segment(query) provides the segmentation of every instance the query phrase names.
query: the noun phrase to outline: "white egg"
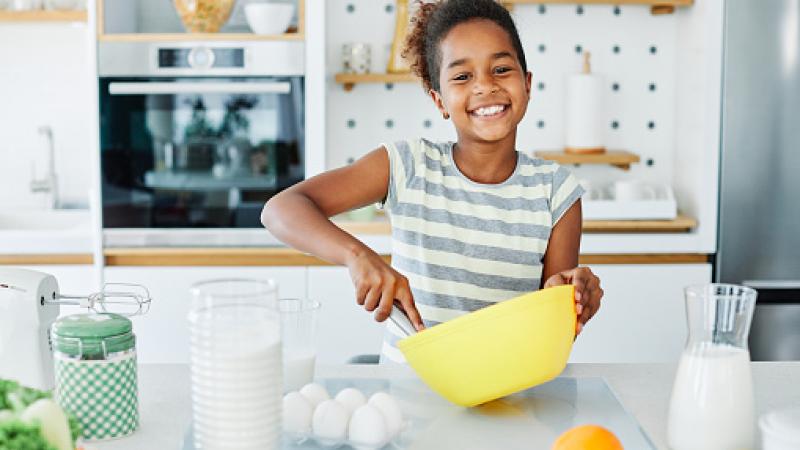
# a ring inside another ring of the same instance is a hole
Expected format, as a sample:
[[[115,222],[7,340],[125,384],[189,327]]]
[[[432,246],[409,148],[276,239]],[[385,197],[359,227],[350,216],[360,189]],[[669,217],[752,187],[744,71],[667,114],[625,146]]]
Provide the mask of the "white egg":
[[[349,410],[351,414],[357,409],[367,403],[367,399],[364,394],[360,391],[354,388],[345,388],[336,395],[335,399],[345,405]]]
[[[330,399],[330,395],[324,387],[316,383],[309,383],[304,386],[300,389],[299,393],[306,397],[315,409],[321,402]]]
[[[379,392],[372,395],[367,403],[377,408],[385,417],[390,440],[394,438],[401,429],[403,424],[403,418],[401,410],[396,400],[390,394],[383,392]]]
[[[362,406],[355,410],[349,424],[348,431],[348,438],[356,449],[375,449],[383,446],[390,440],[385,418],[378,408],[368,404]]]
[[[283,397],[283,414],[282,419],[284,432],[295,434],[307,434],[311,432],[311,425],[314,408],[309,400],[304,396],[298,392],[290,392]]]
[[[324,401],[318,405],[314,411],[312,422],[312,430],[317,440],[326,445],[334,445],[339,443],[346,438],[350,416],[349,411],[346,406],[335,400],[328,400]]]

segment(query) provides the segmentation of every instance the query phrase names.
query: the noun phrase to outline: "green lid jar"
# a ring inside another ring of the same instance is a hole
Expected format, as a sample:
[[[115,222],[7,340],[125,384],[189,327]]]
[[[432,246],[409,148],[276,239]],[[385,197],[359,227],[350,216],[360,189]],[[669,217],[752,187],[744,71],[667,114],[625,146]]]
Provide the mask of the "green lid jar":
[[[63,409],[77,418],[80,425],[82,438],[91,441],[99,441],[127,436],[135,432],[139,424],[136,353],[132,322],[124,316],[109,313],[71,315],[60,318],[51,326],[50,333],[54,359],[56,400]]]
[[[79,314],[66,316],[59,319],[51,326],[51,338],[53,350],[66,356],[78,359],[89,360],[102,360],[119,353],[133,350],[135,346],[135,337],[132,331],[132,322],[127,318],[117,314],[105,313],[97,314]]]

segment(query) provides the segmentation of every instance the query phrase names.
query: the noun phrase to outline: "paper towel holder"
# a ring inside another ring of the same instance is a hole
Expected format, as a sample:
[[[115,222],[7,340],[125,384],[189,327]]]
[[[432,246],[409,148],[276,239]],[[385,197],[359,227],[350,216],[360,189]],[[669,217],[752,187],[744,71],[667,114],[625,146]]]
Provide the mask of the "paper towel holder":
[[[570,145],[570,139],[568,136],[567,143],[564,148],[564,152],[570,154],[587,155],[604,154],[606,150],[605,146],[591,145]],[[584,79],[592,77],[591,66],[591,52],[583,51],[583,69],[581,74],[576,76]],[[582,124],[577,126],[587,126],[587,121],[592,122],[598,120],[596,111],[592,118],[587,117],[580,121]],[[599,104],[599,100],[594,98],[585,98],[584,101],[588,101],[590,105],[595,105],[595,109]],[[568,96],[568,103],[571,104],[575,101],[569,101],[570,96]],[[569,128],[570,122],[568,117],[567,122]],[[588,126],[592,127],[594,124]],[[570,134],[568,130],[568,135]]]

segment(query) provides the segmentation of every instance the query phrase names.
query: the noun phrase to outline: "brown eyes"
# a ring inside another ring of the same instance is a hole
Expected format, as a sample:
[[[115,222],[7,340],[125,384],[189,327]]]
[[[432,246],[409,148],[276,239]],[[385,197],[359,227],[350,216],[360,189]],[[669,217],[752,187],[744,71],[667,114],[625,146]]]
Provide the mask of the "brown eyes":
[[[453,81],[461,82],[469,80],[473,76],[469,73],[460,73],[450,79]],[[504,66],[500,66],[493,69],[493,73],[497,75],[505,74],[506,73],[512,71],[511,67]]]

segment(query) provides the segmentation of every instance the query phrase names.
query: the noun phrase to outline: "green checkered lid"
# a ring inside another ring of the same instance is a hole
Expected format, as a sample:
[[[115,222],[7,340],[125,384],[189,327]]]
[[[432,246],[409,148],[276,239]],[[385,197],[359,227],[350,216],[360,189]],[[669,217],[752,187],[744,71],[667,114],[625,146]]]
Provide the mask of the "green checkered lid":
[[[57,320],[51,327],[51,337],[54,350],[68,355],[85,359],[103,359],[109,354],[129,350],[135,348],[135,338],[132,332],[132,322],[126,317],[111,313],[98,313],[94,314],[79,314],[66,316]]]

